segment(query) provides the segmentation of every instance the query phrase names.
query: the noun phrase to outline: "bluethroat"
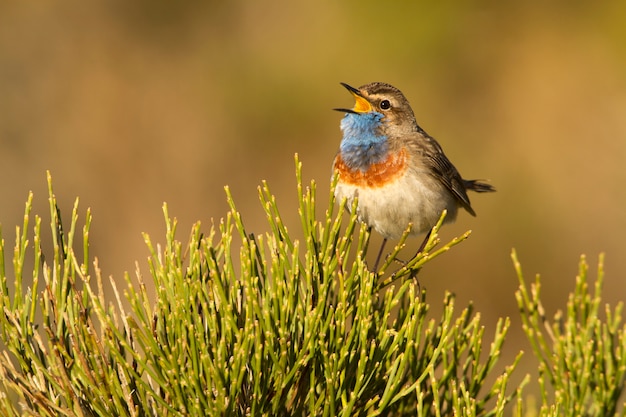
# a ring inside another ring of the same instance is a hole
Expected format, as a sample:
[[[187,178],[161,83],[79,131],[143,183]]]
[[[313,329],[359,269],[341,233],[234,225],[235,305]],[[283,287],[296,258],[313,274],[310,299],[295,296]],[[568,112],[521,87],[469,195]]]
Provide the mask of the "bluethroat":
[[[347,207],[351,207],[354,198],[358,197],[357,214],[359,219],[382,235],[383,241],[374,266],[376,272],[387,239],[398,239],[411,224],[410,235],[427,234],[418,251],[422,251],[434,226],[439,220],[443,210],[447,210],[446,222],[454,221],[460,206],[475,217],[475,212],[471,206],[467,190],[478,192],[493,192],[496,188],[478,180],[464,180],[454,166],[445,155],[440,145],[418,125],[410,104],[400,90],[386,83],[374,82],[357,88],[341,83],[355,97],[356,103],[352,109],[339,108],[333,109],[346,113],[340,124],[343,135],[333,166],[339,177],[334,196],[340,201],[347,197]]]

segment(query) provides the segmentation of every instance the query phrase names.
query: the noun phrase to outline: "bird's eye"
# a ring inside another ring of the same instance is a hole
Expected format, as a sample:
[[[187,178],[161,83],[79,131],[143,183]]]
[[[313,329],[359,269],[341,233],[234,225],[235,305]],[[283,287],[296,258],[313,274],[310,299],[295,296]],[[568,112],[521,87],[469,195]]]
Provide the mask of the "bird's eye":
[[[385,100],[381,101],[379,106],[382,110],[386,110],[390,108],[391,108],[391,104],[390,104],[389,100]]]

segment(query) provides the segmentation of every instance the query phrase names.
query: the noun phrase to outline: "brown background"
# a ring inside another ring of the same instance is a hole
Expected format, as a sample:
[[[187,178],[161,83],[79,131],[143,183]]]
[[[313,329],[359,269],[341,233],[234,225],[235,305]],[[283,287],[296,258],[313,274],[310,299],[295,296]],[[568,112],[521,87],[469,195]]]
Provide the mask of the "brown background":
[[[180,221],[179,238],[186,242],[190,225],[200,219],[205,227],[226,213],[223,185],[229,184],[251,232],[267,231],[255,189],[265,178],[274,191],[290,229],[297,230],[293,154],[298,152],[303,162],[305,179],[319,181],[320,216],[325,205],[331,163],[340,140],[339,114],[329,109],[353,105],[340,80],[356,86],[373,81],[391,82],[406,93],[423,128],[440,141],[447,154],[466,178],[489,178],[498,189],[497,195],[471,195],[478,217],[461,214],[456,224],[443,230],[445,240],[472,228],[471,239],[429,265],[420,277],[432,303],[438,306],[446,290],[457,293],[459,307],[473,300],[491,334],[497,317],[512,316],[515,339],[521,335],[514,295],[517,283],[510,259],[511,248],[516,247],[530,281],[536,271],[542,274],[548,314],[563,306],[573,285],[580,253],[587,253],[593,269],[599,251],[607,252],[606,300],[614,304],[624,298],[626,209],[626,3],[618,1],[508,4],[494,1],[473,5],[450,2],[338,2],[242,1],[216,2],[116,1],[87,3],[78,0],[54,3],[0,2],[0,221],[5,242],[14,240],[14,226],[22,221],[23,204],[29,190],[35,191],[36,209],[48,222],[45,171],[51,170],[57,195],[67,221],[75,197],[93,212],[92,247],[104,271],[121,281],[123,271],[133,271],[137,259],[144,270],[148,253],[140,232],[148,232],[156,242],[164,242],[163,201]],[[523,339],[508,342],[507,358],[528,345]]]

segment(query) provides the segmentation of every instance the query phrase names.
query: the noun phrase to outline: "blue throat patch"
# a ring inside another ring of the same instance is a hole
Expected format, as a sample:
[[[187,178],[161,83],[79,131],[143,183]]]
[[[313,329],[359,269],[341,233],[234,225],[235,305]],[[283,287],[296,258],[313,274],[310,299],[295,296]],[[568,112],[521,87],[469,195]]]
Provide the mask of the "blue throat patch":
[[[376,112],[355,114],[349,112],[342,120],[340,126],[343,133],[343,137],[340,146],[340,151],[342,158],[347,166],[353,169],[367,170],[370,165],[376,163],[381,162],[387,155],[388,145],[386,136],[379,133],[378,130],[382,123],[383,114]]]

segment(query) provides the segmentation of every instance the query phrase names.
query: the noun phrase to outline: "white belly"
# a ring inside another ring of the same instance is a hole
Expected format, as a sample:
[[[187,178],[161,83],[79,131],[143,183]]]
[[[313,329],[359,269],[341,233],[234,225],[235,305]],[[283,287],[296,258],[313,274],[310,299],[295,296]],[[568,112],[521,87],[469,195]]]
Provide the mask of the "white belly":
[[[458,205],[453,195],[443,186],[437,183],[429,177],[422,181],[403,175],[394,181],[382,187],[359,187],[354,185],[342,183],[337,184],[335,195],[339,203],[343,198],[347,198],[347,209],[351,208],[354,198],[358,197],[357,217],[386,238],[399,238],[411,223],[412,225],[411,236],[427,232],[434,226],[439,219],[443,210],[447,209],[446,223],[452,221],[456,218]]]

